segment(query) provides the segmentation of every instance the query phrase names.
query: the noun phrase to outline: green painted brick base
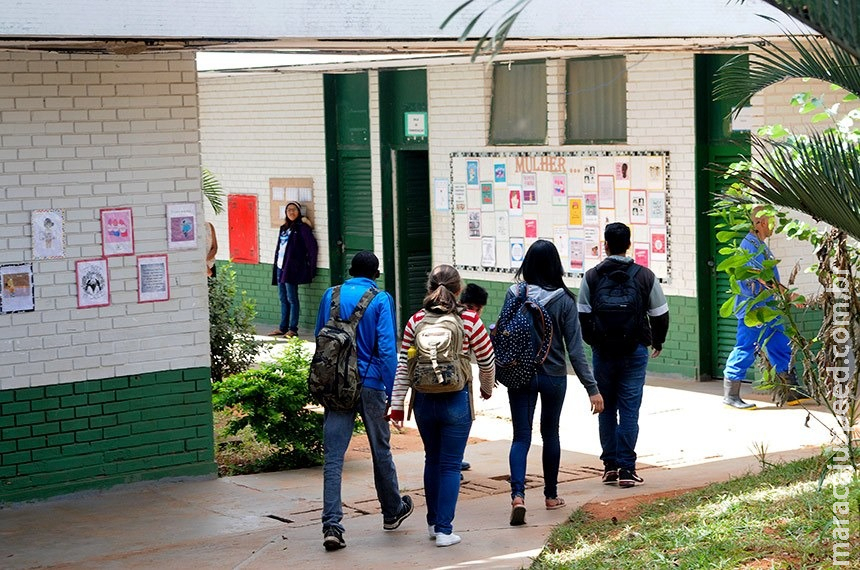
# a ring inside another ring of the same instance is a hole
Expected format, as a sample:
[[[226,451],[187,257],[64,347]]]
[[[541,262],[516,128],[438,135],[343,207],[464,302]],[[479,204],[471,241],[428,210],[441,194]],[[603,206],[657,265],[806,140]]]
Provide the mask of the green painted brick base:
[[[271,284],[272,276],[272,264],[250,264],[234,263],[233,268],[236,273],[237,286],[240,291],[244,290],[247,296],[255,301],[257,313],[256,321],[274,328],[279,324],[281,311],[277,288]],[[319,302],[326,289],[330,286],[330,273],[328,269],[319,269],[316,277],[312,283],[299,286],[300,319],[299,321],[300,333],[311,335],[314,330]]]
[[[118,484],[178,476],[217,476],[217,467],[214,461],[213,423],[210,368],[191,368],[40,387],[0,391],[0,503],[38,499],[87,489],[104,488]]]

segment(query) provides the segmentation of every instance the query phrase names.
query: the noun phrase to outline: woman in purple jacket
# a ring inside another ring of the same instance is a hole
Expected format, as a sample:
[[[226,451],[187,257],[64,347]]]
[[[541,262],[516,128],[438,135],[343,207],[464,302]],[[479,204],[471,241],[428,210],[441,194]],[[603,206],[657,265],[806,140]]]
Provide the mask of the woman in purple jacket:
[[[308,219],[302,217],[301,206],[296,202],[289,202],[285,209],[285,223],[281,225],[275,251],[271,284],[277,286],[281,305],[281,319],[279,327],[270,333],[270,336],[280,336],[297,337],[300,306],[298,294],[298,285],[310,283],[316,274],[318,247],[312,232],[312,225]]]

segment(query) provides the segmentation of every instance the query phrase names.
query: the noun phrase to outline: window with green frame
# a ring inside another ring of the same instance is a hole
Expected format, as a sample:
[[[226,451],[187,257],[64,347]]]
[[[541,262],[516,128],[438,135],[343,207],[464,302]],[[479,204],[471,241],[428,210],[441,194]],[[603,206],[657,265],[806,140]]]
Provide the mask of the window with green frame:
[[[489,140],[490,144],[498,145],[513,144],[544,144],[547,136],[547,90],[546,61],[522,61],[495,64],[493,70],[493,86]]]
[[[622,56],[567,59],[566,70],[567,83],[566,92],[567,117],[566,122],[566,144],[601,143],[616,143],[627,142],[627,103],[626,90],[627,80],[626,59]]]

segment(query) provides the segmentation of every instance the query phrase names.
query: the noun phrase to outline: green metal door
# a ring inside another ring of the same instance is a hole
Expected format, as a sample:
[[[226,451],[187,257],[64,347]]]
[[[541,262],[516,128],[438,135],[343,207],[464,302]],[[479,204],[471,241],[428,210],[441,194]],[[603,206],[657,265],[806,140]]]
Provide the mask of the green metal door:
[[[366,73],[349,74],[328,74],[324,76],[328,193],[329,235],[332,282],[339,283],[348,278],[348,270],[352,258],[359,250],[374,250],[372,200],[368,78]]]
[[[711,352],[710,373],[713,378],[721,378],[727,358],[735,343],[737,324],[737,319],[733,316],[726,318],[720,317],[719,310],[723,303],[730,297],[728,275],[723,271],[717,271],[716,267],[726,258],[718,252],[721,246],[716,239],[716,225],[719,219],[709,216],[710,228],[710,242],[708,264],[708,274],[713,285],[709,301],[709,306],[712,314],[711,321]],[[709,154],[709,163],[717,168],[726,167],[739,160],[738,147],[725,145],[712,145]],[[714,172],[709,172],[710,186],[717,194],[725,191],[732,181]]]
[[[699,260],[697,274],[699,306],[700,353],[702,357],[700,364],[703,375],[721,379],[727,357],[734,345],[737,322],[735,317],[722,318],[719,314],[720,307],[729,297],[729,281],[724,272],[717,272],[716,268],[724,257],[719,254],[720,245],[716,239],[716,225],[719,221],[706,213],[714,208],[715,196],[725,190],[733,181],[724,177],[721,173],[722,169],[733,163],[750,156],[750,146],[748,133],[744,131],[734,132],[731,128],[730,113],[733,106],[729,101],[713,101],[714,73],[731,55],[696,55],[696,71],[697,177],[697,256]]]
[[[399,285],[398,289],[401,320],[405,322],[411,315],[421,307],[426,288],[426,280],[432,264],[431,249],[430,195],[428,156],[427,151],[398,151],[396,155],[397,172],[396,193],[398,204],[398,249]]]
[[[422,69],[404,70],[379,70],[380,145],[381,179],[383,211],[397,215],[385,215],[382,221],[385,267],[397,269],[385,271],[385,288],[395,296],[398,309],[398,318],[401,330],[410,316],[421,306],[425,290],[426,278],[432,263],[430,221],[431,214],[428,147],[427,136],[406,133],[405,118],[409,113],[427,113],[427,88],[426,71]]]
[[[339,153],[338,175],[339,181],[339,197],[341,214],[340,229],[344,266],[348,269],[353,256],[361,250],[373,250],[373,213],[371,199],[371,163],[369,149],[365,152],[343,151]]]

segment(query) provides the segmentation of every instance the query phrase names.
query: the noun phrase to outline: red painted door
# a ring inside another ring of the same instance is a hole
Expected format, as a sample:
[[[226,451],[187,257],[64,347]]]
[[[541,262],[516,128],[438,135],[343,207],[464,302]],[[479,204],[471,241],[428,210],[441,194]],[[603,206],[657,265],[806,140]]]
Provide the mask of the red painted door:
[[[255,264],[259,262],[258,218],[257,197],[253,195],[228,195],[228,216],[230,255],[231,260],[235,263],[251,263]]]

